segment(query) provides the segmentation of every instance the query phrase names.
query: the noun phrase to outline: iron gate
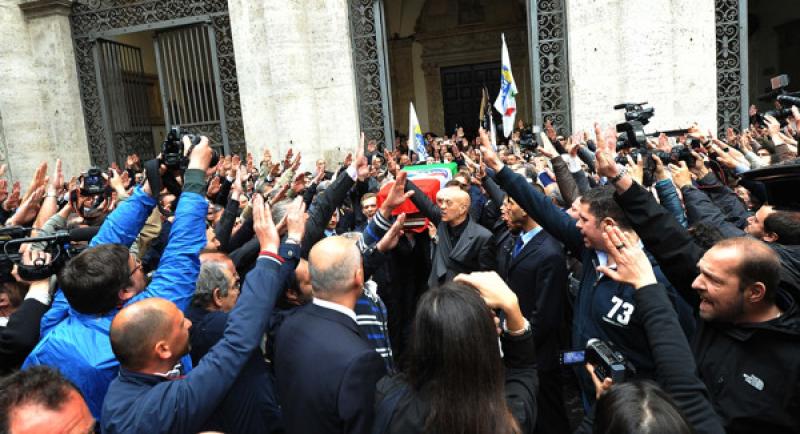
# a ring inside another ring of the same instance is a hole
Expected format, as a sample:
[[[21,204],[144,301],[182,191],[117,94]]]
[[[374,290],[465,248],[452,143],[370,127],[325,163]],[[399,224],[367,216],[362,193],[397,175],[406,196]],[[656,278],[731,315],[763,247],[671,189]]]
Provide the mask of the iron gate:
[[[140,153],[142,158],[150,158],[154,157],[147,93],[148,84],[145,79],[140,48],[104,39],[98,39],[94,47],[95,67],[98,79],[98,91],[100,95],[105,134],[106,148],[109,160],[121,163],[125,156],[134,153]]]
[[[155,41],[155,49],[164,116],[167,125],[179,125],[193,133],[220,138],[221,142],[212,140],[213,145],[222,146],[226,155],[230,154],[223,102],[216,51],[211,48],[216,46],[215,36],[211,28],[205,24],[165,30],[156,34]]]

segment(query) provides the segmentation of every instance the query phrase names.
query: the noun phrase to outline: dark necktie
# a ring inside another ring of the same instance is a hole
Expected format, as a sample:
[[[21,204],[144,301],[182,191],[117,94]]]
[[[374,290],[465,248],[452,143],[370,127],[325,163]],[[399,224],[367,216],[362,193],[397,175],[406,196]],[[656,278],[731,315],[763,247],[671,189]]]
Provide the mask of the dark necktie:
[[[521,234],[518,238],[517,236],[512,254],[512,258],[516,258],[522,249],[524,245],[524,243]]]

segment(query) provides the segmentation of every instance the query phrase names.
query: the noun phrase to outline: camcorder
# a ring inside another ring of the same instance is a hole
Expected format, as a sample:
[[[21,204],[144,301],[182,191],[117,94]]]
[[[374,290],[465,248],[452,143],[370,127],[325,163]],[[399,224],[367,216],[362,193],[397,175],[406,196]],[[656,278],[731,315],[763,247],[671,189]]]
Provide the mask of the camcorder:
[[[177,126],[173,126],[169,131],[161,147],[161,157],[160,162],[166,166],[168,170],[177,170],[181,172],[185,171],[188,166],[192,150],[200,143],[201,137],[197,135],[191,134]],[[217,166],[219,160],[219,155],[216,150],[212,150],[212,158],[209,167]],[[184,146],[183,141],[184,137],[189,138],[191,145],[188,150],[184,154]]]
[[[627,361],[623,354],[616,350],[612,343],[603,341],[598,339],[590,339],[587,343],[585,350],[569,351],[565,351],[561,353],[561,364],[566,365],[572,365],[590,363],[594,368],[595,375],[601,382],[606,378],[610,378],[615,383],[621,382],[635,375],[635,369],[631,363]]]
[[[85,249],[86,245],[73,245],[72,242],[89,241],[97,232],[99,228],[81,228],[70,231],[60,231],[53,235],[29,237],[32,228],[26,228],[18,226],[0,228],[0,283],[16,281],[11,272],[16,264],[18,273],[23,280],[30,281],[42,280],[56,274],[68,260],[77,255]],[[52,260],[47,264],[41,263],[30,265],[22,265],[22,258],[19,249],[22,243],[45,243],[44,251],[50,254]]]
[[[616,162],[620,164],[627,164],[626,156],[630,155],[636,163],[640,158],[644,160],[643,169],[643,184],[647,187],[652,186],[655,180],[654,173],[657,166],[651,155],[658,157],[664,165],[681,161],[686,161],[688,166],[696,164],[690,151],[690,147],[679,145],[672,148],[670,152],[648,149],[647,144],[648,137],[656,137],[663,133],[669,137],[675,137],[688,134],[688,129],[677,129],[660,132],[645,133],[644,128],[654,115],[654,107],[645,108],[646,102],[640,103],[622,103],[614,106],[615,110],[625,109],[625,122],[616,125],[616,130],[619,134],[616,148],[618,152],[623,152],[627,155],[617,156]]]
[[[70,193],[69,201],[73,210],[84,219],[95,219],[104,215],[111,205],[111,189],[99,168],[93,167],[82,174],[78,180],[78,188]]]
[[[168,132],[161,146],[161,153],[159,158],[150,160],[144,163],[144,169],[146,176],[154,195],[158,196],[163,186],[179,199],[182,187],[177,178],[182,178],[185,171],[188,167],[192,151],[201,142],[201,136],[188,133],[179,126],[172,126]],[[219,153],[212,149],[212,156],[209,167],[216,166],[219,162]],[[184,146],[184,138],[188,138],[191,143],[187,151]],[[161,164],[167,168],[166,173],[161,176]]]
[[[756,113],[755,118],[756,123],[761,126],[765,126],[765,116],[771,116],[778,120],[781,126],[785,126],[788,117],[792,116],[791,107],[794,106],[800,107],[800,92],[790,92],[787,90],[790,80],[788,74],[782,74],[770,79],[771,91],[768,93],[759,97],[759,100],[772,102],[777,108],[761,113]]]

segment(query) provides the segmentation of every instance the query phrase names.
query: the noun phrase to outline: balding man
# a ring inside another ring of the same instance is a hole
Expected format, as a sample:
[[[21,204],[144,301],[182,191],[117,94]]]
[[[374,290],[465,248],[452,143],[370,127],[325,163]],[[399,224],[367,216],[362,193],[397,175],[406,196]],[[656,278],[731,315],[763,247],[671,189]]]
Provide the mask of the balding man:
[[[254,226],[262,251],[256,266],[247,276],[239,301],[231,312],[222,338],[200,361],[199,365],[186,376],[181,376],[177,365],[181,357],[189,353],[189,330],[192,324],[172,302],[159,298],[150,298],[128,305],[118,313],[111,324],[110,339],[113,351],[120,364],[120,374],[110,385],[103,408],[101,423],[103,433],[187,433],[200,431],[228,391],[244,365],[259,345],[272,309],[288,273],[293,271],[293,261],[281,266],[282,257],[296,257],[300,246],[285,244],[281,245],[281,256],[277,255],[279,239],[267,207],[260,195],[256,195],[253,205]]]
[[[431,270],[428,281],[428,287],[435,287],[453,279],[457,274],[478,271],[489,271],[495,268],[496,260],[491,233],[472,219],[469,214],[471,200],[469,194],[456,187],[449,187],[439,190],[436,199],[437,203],[433,204],[430,200],[413,182],[406,182],[406,188],[415,192],[411,199],[414,204],[437,228],[438,240],[433,246]]]
[[[354,310],[364,284],[364,275],[360,251],[351,240],[338,236],[323,239],[312,247],[309,257],[309,269],[314,295],[312,303],[302,306],[281,325],[275,344],[275,366],[278,389],[287,433],[369,433],[372,428],[375,385],[385,372],[384,363],[358,327]]]

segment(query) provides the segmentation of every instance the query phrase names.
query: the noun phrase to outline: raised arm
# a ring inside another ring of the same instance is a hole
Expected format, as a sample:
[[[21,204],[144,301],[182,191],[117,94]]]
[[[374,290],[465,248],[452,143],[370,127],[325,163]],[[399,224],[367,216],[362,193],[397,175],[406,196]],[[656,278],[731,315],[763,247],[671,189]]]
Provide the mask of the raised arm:
[[[432,202],[428,196],[411,181],[405,183],[406,191],[413,192],[411,199],[414,204],[424,216],[433,222],[437,227],[441,221],[441,211],[437,205]],[[399,184],[400,180],[399,175],[397,181]]]
[[[573,254],[580,255],[584,248],[582,235],[576,226],[575,222],[563,211],[555,206],[549,198],[527,183],[523,177],[513,172],[501,162],[491,147],[485,132],[481,131],[482,143],[481,149],[487,166],[496,172],[496,180],[499,186],[549,233],[564,243]]]
[[[274,306],[287,275],[294,270],[295,261],[285,262],[277,255],[297,257],[297,244],[283,244],[278,252],[279,238],[271,217],[268,206],[264,206],[263,200],[258,196],[254,201],[254,222],[262,253],[258,259],[256,267],[246,276],[240,298],[230,315],[222,339],[203,357],[202,362],[182,380],[174,381],[173,386],[181,389],[179,393],[173,395],[182,402],[165,403],[165,407],[182,409],[176,413],[176,420],[172,427],[177,432],[197,432],[205,420],[196,416],[210,414],[224,396],[255,348],[259,345]]]
[[[202,193],[206,186],[205,174],[211,160],[212,151],[208,143],[208,139],[204,137],[191,153],[189,165],[184,175],[184,187],[175,214],[175,220],[171,228],[167,244],[150,284],[144,292],[133,298],[134,302],[147,297],[161,297],[172,301],[182,310],[187,307],[194,293],[196,280],[199,273],[199,253],[206,243],[205,228],[205,217],[207,210],[207,202]]]

